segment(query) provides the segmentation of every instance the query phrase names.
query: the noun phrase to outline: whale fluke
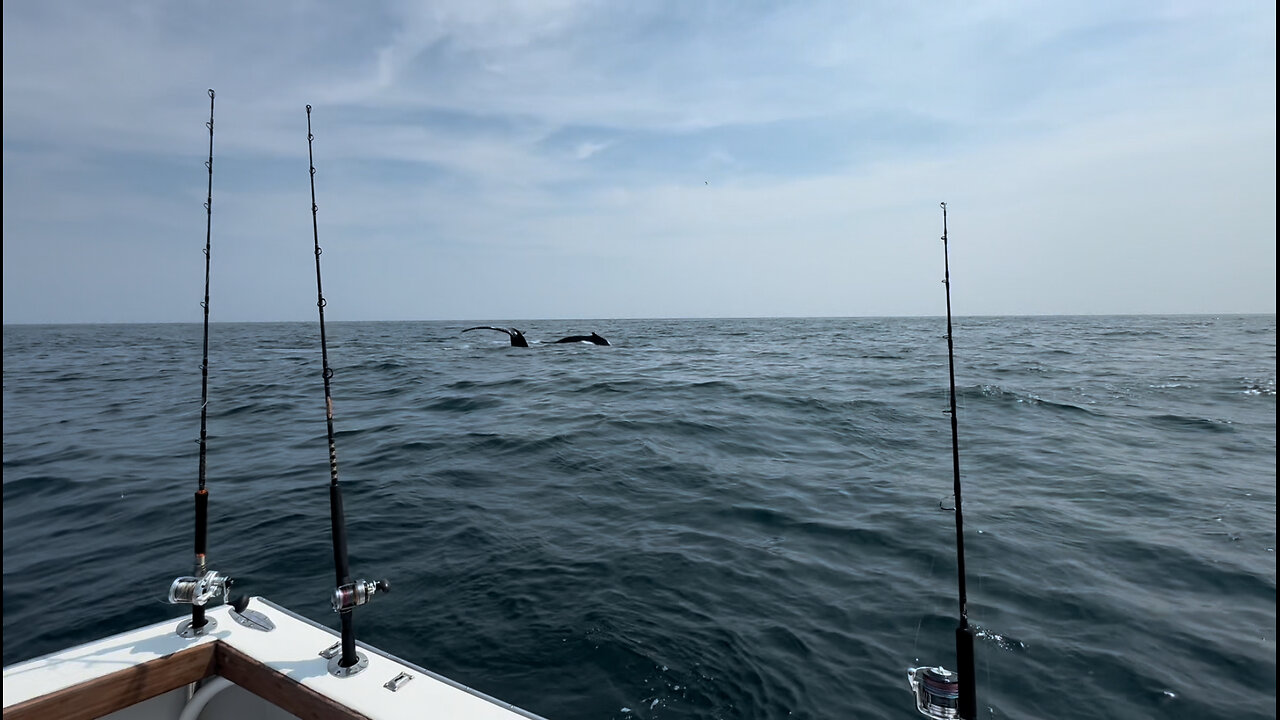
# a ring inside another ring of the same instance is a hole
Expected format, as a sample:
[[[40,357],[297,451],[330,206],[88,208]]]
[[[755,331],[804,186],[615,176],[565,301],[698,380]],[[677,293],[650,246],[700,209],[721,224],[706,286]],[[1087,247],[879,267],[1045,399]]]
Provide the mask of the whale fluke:
[[[522,331],[514,328],[506,328],[491,326],[475,326],[463,330],[462,332],[474,330],[487,329],[505,333],[509,335],[511,347],[530,347]]]
[[[565,337],[555,341],[555,344],[564,343],[586,342],[603,346],[609,346],[610,344],[607,339],[594,332],[588,336],[577,335]]]

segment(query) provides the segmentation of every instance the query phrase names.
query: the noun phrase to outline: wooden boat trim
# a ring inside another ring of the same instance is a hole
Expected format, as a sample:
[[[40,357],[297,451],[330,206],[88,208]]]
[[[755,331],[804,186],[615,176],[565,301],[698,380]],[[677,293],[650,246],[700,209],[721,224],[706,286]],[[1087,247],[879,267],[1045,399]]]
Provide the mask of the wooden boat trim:
[[[26,701],[3,710],[3,720],[35,720],[54,717],[69,720],[91,720],[121,710],[175,689],[215,676],[223,677],[274,705],[304,720],[338,718],[353,720],[367,720],[367,716],[352,711],[224,642],[216,641],[190,648]]]
[[[167,692],[215,675],[217,662],[215,649],[221,643],[207,643],[192,647],[47,694],[32,698],[11,707],[4,708],[3,720],[37,720],[43,718],[63,718],[67,720],[90,720],[131,706]]]
[[[217,675],[225,678],[276,706],[304,720],[325,720],[331,718],[345,718],[351,720],[368,720],[366,715],[360,714],[278,671],[224,642],[218,642],[216,646]]]

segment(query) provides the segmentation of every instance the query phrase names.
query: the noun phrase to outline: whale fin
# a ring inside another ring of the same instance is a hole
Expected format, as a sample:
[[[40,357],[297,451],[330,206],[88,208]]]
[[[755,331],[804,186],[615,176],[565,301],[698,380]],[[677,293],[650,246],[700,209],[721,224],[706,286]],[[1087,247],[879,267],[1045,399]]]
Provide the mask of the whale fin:
[[[524,336],[523,332],[514,328],[504,328],[493,326],[474,326],[463,330],[462,332],[474,330],[487,329],[505,333],[509,335],[512,347],[528,347],[528,343]]]

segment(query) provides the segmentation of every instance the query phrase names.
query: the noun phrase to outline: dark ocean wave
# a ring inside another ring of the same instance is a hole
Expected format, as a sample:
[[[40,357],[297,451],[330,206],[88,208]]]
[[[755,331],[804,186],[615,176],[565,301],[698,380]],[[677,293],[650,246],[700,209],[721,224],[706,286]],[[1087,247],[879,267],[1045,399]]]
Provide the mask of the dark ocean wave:
[[[1151,415],[1149,420],[1154,425],[1170,429],[1195,433],[1211,432],[1216,433],[1229,433],[1234,431],[1231,421],[1223,419],[1215,419],[1182,415],[1166,414]]]

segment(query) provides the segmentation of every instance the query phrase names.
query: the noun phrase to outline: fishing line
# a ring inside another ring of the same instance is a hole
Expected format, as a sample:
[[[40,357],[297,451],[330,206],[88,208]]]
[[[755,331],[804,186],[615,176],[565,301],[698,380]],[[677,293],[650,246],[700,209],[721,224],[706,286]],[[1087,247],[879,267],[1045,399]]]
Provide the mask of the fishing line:
[[[912,656],[916,657],[916,651],[918,648],[918,638],[924,618],[925,618],[926,614],[922,613],[918,622],[917,628],[913,642]],[[931,559],[930,570],[928,574],[929,581],[932,581],[937,558],[936,555],[931,555]]]
[[[336,585],[332,598],[332,607],[341,617],[341,653],[330,658],[329,672],[338,677],[349,677],[363,670],[367,665],[367,657],[357,652],[353,623],[354,607],[367,603],[377,592],[390,592],[387,581],[370,582],[363,580],[353,581],[350,575],[344,512],[338,473],[331,383],[334,373],[328,361],[324,310],[327,304],[323,294],[320,257],[323,252],[318,239],[318,206],[316,202],[315,183],[316,170],[314,161],[311,119],[312,105],[306,107],[307,118],[309,167],[318,306],[326,415],[330,480],[329,484],[332,534]]]

